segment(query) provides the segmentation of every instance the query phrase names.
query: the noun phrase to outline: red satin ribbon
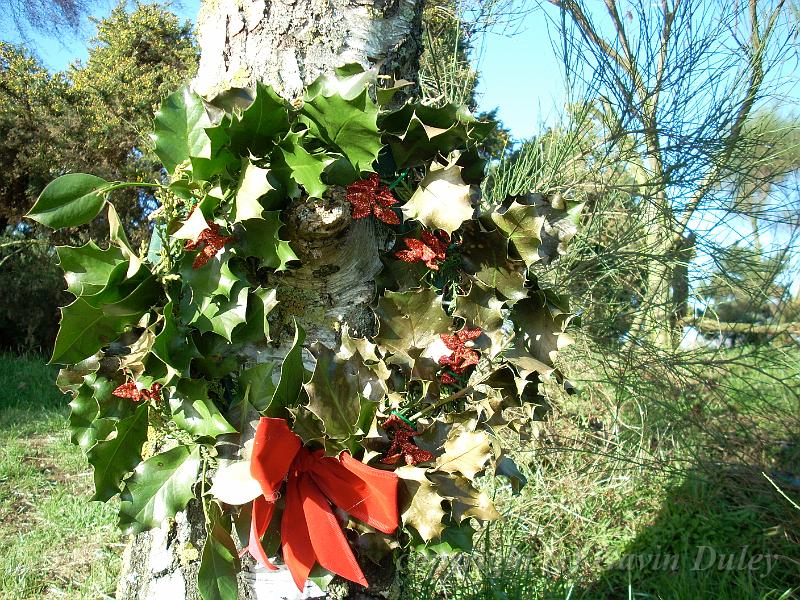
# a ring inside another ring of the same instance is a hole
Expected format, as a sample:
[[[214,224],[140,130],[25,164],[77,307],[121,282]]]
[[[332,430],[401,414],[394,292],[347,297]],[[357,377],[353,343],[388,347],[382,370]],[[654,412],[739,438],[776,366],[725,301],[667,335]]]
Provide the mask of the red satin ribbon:
[[[303,590],[313,565],[318,563],[327,570],[367,587],[367,582],[331,508],[331,504],[388,535],[398,528],[397,477],[394,473],[372,468],[353,458],[346,451],[337,458],[324,456],[323,450],[312,452],[303,447],[301,438],[291,431],[284,419],[262,417],[257,428],[250,465],[251,474],[260,484],[264,494],[253,501],[249,544],[241,553],[248,552],[267,568],[276,569],[269,561],[260,541],[268,528],[281,487],[286,479],[285,506],[281,524],[281,538],[284,560],[298,588]]]

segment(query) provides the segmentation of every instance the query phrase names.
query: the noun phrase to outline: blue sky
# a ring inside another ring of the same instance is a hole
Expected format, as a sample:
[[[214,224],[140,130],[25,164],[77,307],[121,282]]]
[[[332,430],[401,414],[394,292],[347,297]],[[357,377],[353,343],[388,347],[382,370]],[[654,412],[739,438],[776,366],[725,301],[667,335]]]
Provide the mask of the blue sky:
[[[475,53],[475,59],[481,74],[479,89],[481,110],[489,110],[499,106],[499,115],[516,139],[528,138],[539,130],[541,122],[555,118],[563,101],[563,85],[558,63],[549,42],[546,21],[539,15],[528,15],[521,24],[519,32],[512,36],[489,33]],[[50,70],[62,70],[75,60],[85,60],[87,56],[86,44],[93,33],[93,26],[87,22],[80,35],[55,39],[33,36],[31,45]],[[184,0],[172,3],[172,8],[180,17],[194,21],[200,4],[200,0]],[[107,15],[116,3],[112,0],[99,0],[95,5],[94,16],[99,17]]]

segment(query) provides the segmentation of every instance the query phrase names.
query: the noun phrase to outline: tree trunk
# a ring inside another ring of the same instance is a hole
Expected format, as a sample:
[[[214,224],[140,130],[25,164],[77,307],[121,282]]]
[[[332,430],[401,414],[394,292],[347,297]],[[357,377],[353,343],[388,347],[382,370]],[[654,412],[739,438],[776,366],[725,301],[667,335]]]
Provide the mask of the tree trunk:
[[[206,0],[197,21],[202,54],[194,88],[208,98],[229,87],[247,87],[259,80],[271,85],[288,100],[301,95],[304,86],[321,74],[343,64],[353,63],[416,82],[420,50],[421,0]],[[284,310],[290,324],[293,317],[307,330],[307,344],[318,340],[332,347],[346,327],[350,332],[371,333],[375,320],[369,305],[374,295],[374,278],[380,268],[378,249],[388,241],[384,230],[365,220],[353,223],[343,189],[333,186],[325,199],[296,201],[285,211],[286,234],[303,265],[298,269],[273,277],[281,302],[276,310]],[[195,501],[164,528],[134,536],[126,549],[117,595],[118,600],[198,600],[196,578],[205,532],[202,512]],[[274,574],[244,558],[239,581],[239,598],[271,600],[322,597],[309,586],[301,595],[284,569]],[[362,565],[370,586],[369,593],[352,589],[343,580],[330,587],[327,598],[375,598],[391,596],[393,573],[391,566]],[[291,343],[291,331],[274,331],[276,345],[251,353],[258,360],[283,357]]]

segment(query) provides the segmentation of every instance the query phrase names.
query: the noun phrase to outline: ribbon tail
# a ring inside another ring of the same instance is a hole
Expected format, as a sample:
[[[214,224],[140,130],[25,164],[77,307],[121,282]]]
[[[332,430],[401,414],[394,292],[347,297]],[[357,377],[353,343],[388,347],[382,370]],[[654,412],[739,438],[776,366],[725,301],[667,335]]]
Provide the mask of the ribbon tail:
[[[274,501],[292,462],[301,446],[301,439],[289,429],[285,419],[261,417],[255,435],[250,464],[251,476],[258,481],[266,498]]]
[[[332,511],[329,503],[312,478],[307,475],[300,479],[299,490],[302,497],[302,507],[308,529],[311,544],[317,560],[322,567],[342,577],[366,587],[368,583],[361,570],[346,538],[335,516]]]
[[[394,532],[399,525],[398,490],[398,478],[395,473],[376,469],[364,464],[345,452],[341,456],[339,460],[332,458],[324,458],[320,460],[319,467],[314,469],[313,476],[323,493],[337,506],[354,517],[387,534]]]
[[[248,552],[261,564],[269,570],[278,570],[278,568],[270,562],[262,546],[261,539],[266,531],[272,518],[274,510],[274,503],[268,501],[262,496],[260,496],[252,502],[252,509],[251,522],[248,546],[242,549],[239,555],[241,557]]]
[[[298,485],[298,477],[294,476],[287,481],[286,490],[285,506],[281,524],[281,535],[284,561],[287,566],[298,589],[302,591],[313,566],[317,559],[309,534],[308,524],[303,512],[303,500]]]

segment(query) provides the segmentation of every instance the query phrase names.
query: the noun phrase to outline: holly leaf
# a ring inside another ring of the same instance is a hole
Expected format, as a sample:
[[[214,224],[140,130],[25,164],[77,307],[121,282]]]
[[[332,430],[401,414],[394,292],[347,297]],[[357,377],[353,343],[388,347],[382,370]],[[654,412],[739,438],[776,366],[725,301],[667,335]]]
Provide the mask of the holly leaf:
[[[193,490],[200,465],[199,445],[190,447],[180,445],[167,451],[153,456],[138,465],[132,476],[126,480],[122,496],[119,525],[125,534],[133,534],[161,526],[165,520],[172,517],[186,506],[189,500],[194,497]]]
[[[372,171],[372,165],[377,159],[382,146],[377,125],[378,106],[369,98],[366,88],[351,99],[346,99],[338,94],[327,96],[321,93],[315,97],[307,99],[300,112],[301,116],[300,120],[308,126],[309,134],[322,141],[325,145],[337,148],[348,160],[358,172]]]
[[[415,548],[417,551],[427,555],[452,555],[458,553],[469,552],[473,552],[473,537],[476,531],[472,526],[470,521],[466,521],[457,526],[449,525],[442,531],[440,542]]]
[[[230,146],[233,152],[241,156],[245,156],[249,153],[257,157],[264,157],[268,155],[274,145],[277,138],[289,131],[288,111],[286,103],[271,87],[259,82],[256,87],[256,94],[252,103],[238,117],[235,113],[226,130],[230,138]]]
[[[402,208],[403,213],[406,219],[416,219],[429,229],[441,229],[450,234],[461,226],[463,222],[472,218],[474,211],[470,198],[470,186],[465,184],[461,176],[461,167],[454,164],[444,166],[434,163],[409,200]]]
[[[251,291],[247,306],[246,322],[236,332],[236,340],[240,343],[270,341],[270,333],[268,316],[278,303],[275,288],[259,288]]]
[[[247,158],[242,158],[242,168],[237,186],[232,215],[232,222],[236,223],[250,219],[257,219],[261,217],[265,209],[277,209],[282,208],[283,195],[282,186],[273,172],[269,169],[264,169],[255,165]]]
[[[443,446],[444,452],[437,459],[434,465],[434,469],[448,473],[460,473],[471,480],[484,468],[486,463],[492,455],[488,435],[482,431],[469,431],[461,427],[454,427]]]
[[[151,275],[125,297],[115,302],[94,306],[83,297],[78,298],[71,304],[61,309],[62,317],[50,363],[75,364],[99,351],[102,347],[119,337],[126,327],[137,322],[158,298],[159,289]]]
[[[433,471],[427,475],[434,482],[438,493],[450,501],[453,519],[459,524],[468,518],[473,517],[483,521],[498,520],[500,516],[487,492],[476,489],[466,477]]]
[[[479,327],[482,331],[482,336],[475,341],[477,347],[488,353],[489,357],[494,358],[503,348],[508,335],[503,329],[504,318],[502,310],[503,302],[499,300],[493,289],[485,289],[478,285],[472,285],[468,295],[460,295],[456,297],[454,315],[463,318],[469,327]]]
[[[514,342],[504,355],[517,369],[523,378],[534,372],[547,376],[555,370],[554,362],[559,351],[570,344],[572,340],[563,330],[570,316],[555,308],[551,311],[545,294],[540,292],[515,304],[510,314],[510,318],[514,325]]]
[[[265,411],[271,403],[276,390],[276,386],[273,382],[272,377],[272,373],[274,369],[275,363],[271,362],[260,363],[248,369],[242,371],[239,377],[239,388],[247,394],[246,401],[259,412]]]
[[[244,256],[252,256],[260,259],[265,267],[273,268],[279,271],[285,270],[288,262],[298,260],[298,258],[290,247],[289,242],[280,239],[279,231],[282,224],[280,220],[280,211],[266,211],[264,218],[247,220],[243,222],[244,233],[237,251],[241,251]]]
[[[426,469],[407,465],[395,469],[395,474],[400,478],[402,485],[400,491],[400,515],[404,525],[413,527],[420,536],[426,542],[440,537],[444,528],[442,521],[445,516],[445,512],[442,508],[442,503],[445,499],[437,493],[435,487],[426,477]]]
[[[154,124],[154,131],[151,135],[155,145],[154,150],[165,168],[170,174],[174,174],[176,167],[193,157],[204,158],[211,158],[211,141],[204,128],[213,125],[207,115],[202,98],[193,92],[187,87],[183,87],[166,98],[155,115]]]
[[[102,209],[105,202],[105,190],[110,184],[105,180],[92,175],[80,173],[71,173],[57,178],[45,187],[34,205],[25,216],[54,229],[78,226],[89,222],[95,218]]]
[[[505,209],[493,211],[490,216],[495,225],[508,241],[515,248],[519,255],[528,267],[539,260],[539,247],[541,243],[541,231],[545,221],[545,217],[540,215],[535,206],[521,204],[515,201]]]
[[[161,331],[155,338],[151,352],[166,365],[168,375],[166,379],[170,380],[175,377],[188,376],[192,359],[201,357],[192,339],[187,328],[178,323],[173,313],[173,304],[171,300],[164,308],[164,324]]]
[[[80,446],[84,452],[88,452],[98,441],[107,439],[113,430],[119,418],[128,416],[133,412],[134,406],[129,400],[125,400],[124,410],[109,410],[108,401],[112,391],[116,388],[116,384],[103,377],[93,374],[86,376],[69,404],[70,410],[69,425],[72,443]]]
[[[208,394],[208,384],[205,380],[189,379],[181,379],[175,387],[169,388],[169,404],[172,414],[173,421],[182,429],[196,438],[208,437],[215,438],[222,435],[236,432],[235,428],[230,425]]]
[[[284,171],[284,176],[302,185],[310,198],[321,198],[328,185],[322,181],[321,177],[326,167],[335,159],[325,152],[309,153],[303,146],[303,140],[304,134],[300,133],[290,132],[281,143],[278,149],[285,167],[279,170]]]
[[[464,228],[462,232],[461,257],[464,268],[472,277],[475,282],[487,289],[494,289],[504,296],[511,304],[527,296],[527,291],[524,286],[526,277],[525,266],[523,262],[509,259],[507,253],[507,241],[498,230],[488,231],[483,231],[477,221],[471,221]]]
[[[148,403],[141,403],[136,409],[133,415],[124,419],[117,421],[110,439],[99,441],[91,447],[87,453],[88,462],[93,466],[94,473],[95,493],[92,500],[106,501],[120,492],[120,486],[123,478],[141,462],[141,448],[147,438],[148,414]]]
[[[180,278],[185,288],[189,288],[192,300],[220,295],[229,298],[234,284],[238,281],[238,277],[230,270],[229,261],[232,255],[228,250],[223,250],[201,267],[196,269],[192,267],[193,257],[188,255],[184,257],[179,269]]]
[[[377,343],[390,351],[410,359],[409,351],[414,348],[424,348],[437,339],[440,333],[447,332],[452,322],[442,307],[442,298],[433,290],[427,288],[405,292],[394,292],[388,291],[380,298],[376,312],[380,323],[379,332],[375,339]]]
[[[68,291],[76,296],[87,295],[98,293],[106,286],[114,269],[123,263],[127,262],[120,249],[115,246],[111,246],[106,250],[99,248],[92,240],[80,247],[60,246],[56,247],[60,265],[64,272]]]
[[[295,334],[293,343],[282,364],[279,381],[269,406],[263,415],[272,417],[279,416],[283,408],[295,406],[303,388],[305,371],[302,358],[302,345],[305,339],[305,331],[295,320]]]
[[[203,600],[238,600],[238,588],[237,577],[240,567],[237,549],[229,532],[230,524],[230,518],[214,520],[212,529],[204,544],[197,576],[198,590]]]
[[[248,289],[245,282],[239,281],[234,286],[230,301],[223,296],[203,297],[199,299],[199,304],[185,302],[185,296],[181,306],[181,316],[186,323],[194,325],[200,332],[213,332],[223,337],[228,341],[232,341],[232,333],[235,328],[246,321],[248,301]]]
[[[385,385],[364,365],[360,358],[342,359],[336,356],[335,352],[317,341],[309,348],[316,359],[316,365],[311,380],[304,386],[309,398],[308,410],[317,416],[323,424],[326,436],[341,440],[346,440],[356,435],[365,433],[360,428],[362,405],[365,401],[375,403],[385,395],[386,391]]]
[[[202,211],[199,207],[194,210],[182,224],[180,228],[171,235],[177,239],[189,240],[195,243],[202,232],[210,228],[206,218]]]

